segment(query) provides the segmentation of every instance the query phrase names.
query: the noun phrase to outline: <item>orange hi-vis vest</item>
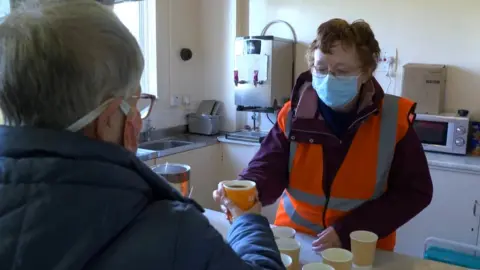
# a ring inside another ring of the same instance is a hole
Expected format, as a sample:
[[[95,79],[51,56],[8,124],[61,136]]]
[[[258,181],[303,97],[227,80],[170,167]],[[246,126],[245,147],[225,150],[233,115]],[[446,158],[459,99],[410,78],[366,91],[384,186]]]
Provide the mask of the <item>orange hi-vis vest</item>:
[[[358,129],[344,160],[336,175],[331,187],[330,196],[326,197],[322,186],[323,178],[323,149],[321,144],[305,143],[297,143],[294,136],[290,136],[293,116],[290,103],[286,104],[279,113],[278,122],[280,127],[290,141],[290,151],[289,170],[290,176],[289,185],[282,195],[276,217],[275,224],[281,226],[288,226],[307,234],[316,235],[326,228],[334,224],[336,220],[344,216],[367,201],[376,199],[386,191],[390,167],[392,162],[396,145],[405,135],[410,125],[409,119],[414,103],[406,99],[386,94],[379,109],[380,113],[370,115]],[[394,250],[396,237],[394,231],[388,236],[379,240],[377,247],[386,250]]]

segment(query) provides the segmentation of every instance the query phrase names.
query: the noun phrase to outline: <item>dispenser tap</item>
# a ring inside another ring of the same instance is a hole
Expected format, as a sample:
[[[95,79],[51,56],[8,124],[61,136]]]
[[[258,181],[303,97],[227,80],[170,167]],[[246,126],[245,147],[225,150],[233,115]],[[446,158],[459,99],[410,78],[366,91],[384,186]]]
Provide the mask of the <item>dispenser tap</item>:
[[[235,86],[238,86],[239,80],[238,70],[234,70],[234,80]]]

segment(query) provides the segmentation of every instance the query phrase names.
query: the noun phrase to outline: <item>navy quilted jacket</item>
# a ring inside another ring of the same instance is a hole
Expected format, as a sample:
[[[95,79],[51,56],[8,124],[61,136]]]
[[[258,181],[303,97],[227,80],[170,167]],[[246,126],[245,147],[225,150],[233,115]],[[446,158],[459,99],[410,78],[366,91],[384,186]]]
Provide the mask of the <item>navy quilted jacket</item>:
[[[19,128],[0,127],[0,269],[32,270],[119,269],[176,269],[180,270],[203,269],[233,270],[248,269],[284,269],[267,220],[261,216],[247,215],[237,219],[230,230],[227,244],[202,214],[202,209],[196,203],[182,197],[131,153],[119,146],[89,139],[84,136],[68,132],[44,130],[25,127]]]

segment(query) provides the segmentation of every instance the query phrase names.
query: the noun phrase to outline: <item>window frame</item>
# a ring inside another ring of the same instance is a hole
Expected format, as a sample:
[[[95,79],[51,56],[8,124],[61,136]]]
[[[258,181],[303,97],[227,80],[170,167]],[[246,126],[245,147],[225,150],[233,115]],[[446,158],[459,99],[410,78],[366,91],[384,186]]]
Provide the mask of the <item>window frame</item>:
[[[139,22],[138,37],[138,41],[143,53],[145,61],[145,68],[141,80],[142,92],[158,97],[157,78],[157,51],[156,38],[157,34],[156,31],[156,0],[145,0],[136,2],[138,5]],[[127,3],[128,1],[117,3],[114,5],[120,5],[123,3]],[[123,19],[119,16],[120,20]]]

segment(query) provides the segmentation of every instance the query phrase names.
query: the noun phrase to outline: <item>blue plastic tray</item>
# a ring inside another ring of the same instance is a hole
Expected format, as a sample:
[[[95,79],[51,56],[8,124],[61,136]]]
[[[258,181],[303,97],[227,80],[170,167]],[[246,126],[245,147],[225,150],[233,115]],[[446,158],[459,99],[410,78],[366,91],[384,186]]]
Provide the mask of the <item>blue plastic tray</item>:
[[[472,269],[480,269],[480,257],[475,256],[462,253],[447,249],[446,249],[433,246],[428,248],[425,252],[424,257],[426,259],[445,263],[455,265]]]

